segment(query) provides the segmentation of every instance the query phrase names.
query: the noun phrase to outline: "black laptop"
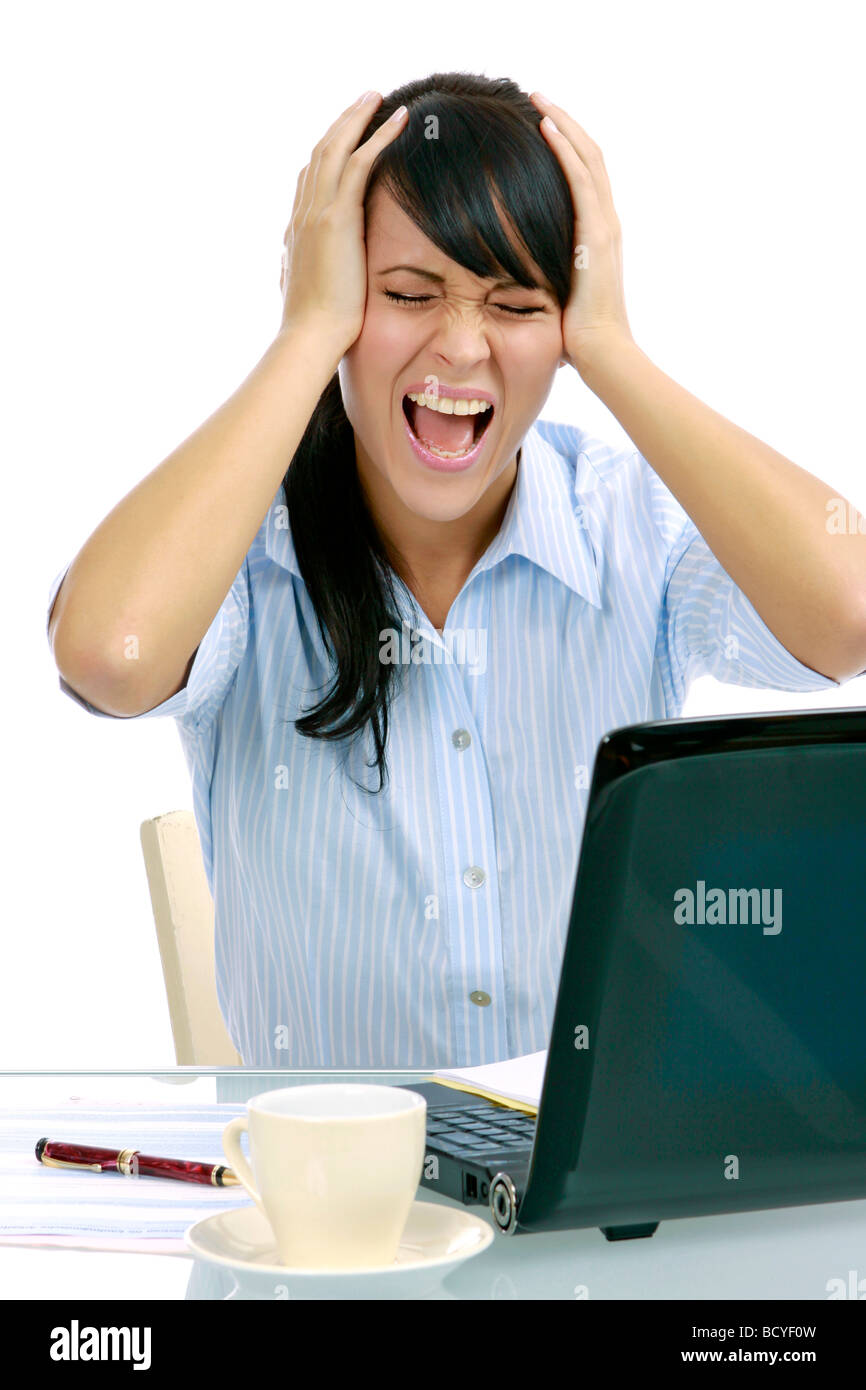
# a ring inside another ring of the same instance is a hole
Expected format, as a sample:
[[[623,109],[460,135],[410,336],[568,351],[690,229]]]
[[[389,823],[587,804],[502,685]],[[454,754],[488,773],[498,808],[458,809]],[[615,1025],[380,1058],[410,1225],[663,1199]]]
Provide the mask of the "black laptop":
[[[866,709],[849,708],[649,722],[618,729],[602,738],[595,759],[538,1117],[432,1082],[413,1086],[428,1102],[428,1134],[422,1184],[469,1204],[487,1204],[497,1227],[508,1233],[599,1226],[609,1240],[651,1236],[664,1219],[866,1198]]]

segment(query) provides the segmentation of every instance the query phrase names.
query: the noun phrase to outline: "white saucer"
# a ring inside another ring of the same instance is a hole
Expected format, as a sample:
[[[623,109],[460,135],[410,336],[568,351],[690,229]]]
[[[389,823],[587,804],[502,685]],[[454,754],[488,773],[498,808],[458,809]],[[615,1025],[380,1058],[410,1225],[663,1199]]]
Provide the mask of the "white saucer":
[[[183,1240],[197,1259],[224,1266],[246,1276],[268,1276],[281,1282],[316,1287],[317,1293],[324,1292],[324,1286],[338,1288],[354,1281],[398,1283],[401,1290],[418,1279],[428,1284],[430,1271],[435,1271],[438,1280],[451,1268],[486,1249],[494,1239],[493,1226],[461,1208],[416,1200],[412,1205],[394,1262],[352,1270],[290,1268],[281,1263],[270,1224],[253,1203],[217,1213],[188,1227]]]

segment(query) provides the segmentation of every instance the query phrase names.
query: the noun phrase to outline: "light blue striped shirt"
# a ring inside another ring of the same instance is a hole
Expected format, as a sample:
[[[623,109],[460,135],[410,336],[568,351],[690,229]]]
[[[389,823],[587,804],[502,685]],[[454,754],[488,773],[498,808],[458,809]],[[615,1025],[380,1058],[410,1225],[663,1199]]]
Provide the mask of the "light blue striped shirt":
[[[174,715],[191,775],[194,809],[214,903],[217,991],[227,1029],[246,1065],[258,1067],[436,1067],[479,1064],[537,1051],[548,1045],[594,755],[604,733],[622,725],[679,716],[691,680],[705,672],[734,685],[813,692],[841,684],[802,664],[778,641],[716,559],[683,509],[635,447],[614,447],[570,426],[538,419],[524,438],[516,483],[500,530],[463,585],[441,638],[398,582],[403,628],[383,641],[382,655],[410,657],[392,711],[387,749],[390,780],[382,794],[366,795],[347,776],[376,787],[367,734],[342,767],[346,746],[300,736],[291,723],[326,690],[332,673],[295,555],[281,486],[227,596],[198,649],[186,687],[139,718]]]

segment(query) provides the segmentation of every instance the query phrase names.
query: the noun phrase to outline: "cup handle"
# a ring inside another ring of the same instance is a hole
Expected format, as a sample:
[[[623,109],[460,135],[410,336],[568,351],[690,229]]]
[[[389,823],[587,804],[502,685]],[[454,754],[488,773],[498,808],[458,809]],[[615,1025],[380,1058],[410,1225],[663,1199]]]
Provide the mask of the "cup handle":
[[[224,1152],[234,1172],[263,1214],[266,1215],[260,1196],[255,1186],[253,1173],[241,1148],[240,1137],[242,1132],[248,1132],[248,1116],[242,1115],[230,1121],[223,1131],[222,1144]]]

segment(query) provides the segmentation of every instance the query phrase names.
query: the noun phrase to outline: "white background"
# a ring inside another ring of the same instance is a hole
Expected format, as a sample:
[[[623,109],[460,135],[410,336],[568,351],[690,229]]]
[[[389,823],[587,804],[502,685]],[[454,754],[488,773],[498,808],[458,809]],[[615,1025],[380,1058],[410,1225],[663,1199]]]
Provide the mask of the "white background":
[[[689,390],[866,509],[861,421],[863,393],[862,52],[855,3],[636,3],[450,6],[234,3],[102,4],[30,4],[6,9],[0,90],[3,124],[2,313],[5,603],[3,965],[0,981],[0,1067],[147,1067],[174,1063],[174,1052],[139,838],[141,820],[192,803],[187,771],[173,720],[117,722],[93,718],[61,693],[45,635],[47,587],[111,508],[227,398],[260,358],[278,327],[280,252],[299,172],[330,121],[368,86],[387,91],[437,70],[459,69],[509,77],[563,105],[602,147],[623,232],[627,303],[633,336],[656,363]],[[863,704],[866,677],[824,694],[785,695],[698,681],[684,714]],[[544,414],[617,439],[620,426],[570,369],[560,371]]]

